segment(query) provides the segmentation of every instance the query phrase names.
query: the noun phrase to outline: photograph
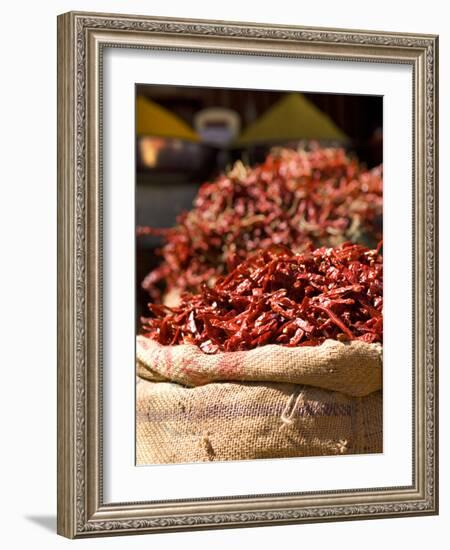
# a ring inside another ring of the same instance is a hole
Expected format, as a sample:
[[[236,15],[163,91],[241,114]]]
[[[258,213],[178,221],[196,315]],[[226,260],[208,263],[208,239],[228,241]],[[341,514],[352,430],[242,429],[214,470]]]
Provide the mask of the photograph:
[[[450,219],[442,210],[450,201],[450,166],[445,156],[450,147],[450,101],[444,101],[449,88],[450,33],[447,4],[436,1],[403,3],[381,0],[365,9],[360,0],[309,2],[184,1],[24,0],[3,3],[1,112],[2,152],[2,372],[2,547],[6,550],[118,550],[278,550],[279,546],[317,550],[382,550],[401,545],[403,550],[440,550],[450,534],[450,494],[445,466],[450,460],[450,401],[440,396],[450,384],[450,348],[440,336],[450,330],[446,304],[450,304]],[[21,362],[23,347],[32,353]]]
[[[69,11],[58,16],[58,167],[58,229],[57,532],[75,538],[433,515],[438,514],[438,249],[438,35],[389,29],[380,30],[262,22]]]
[[[319,93],[272,90],[140,84],[135,84],[135,120],[136,326],[136,465],[145,465],[373,454],[383,451],[383,96],[373,95]]]

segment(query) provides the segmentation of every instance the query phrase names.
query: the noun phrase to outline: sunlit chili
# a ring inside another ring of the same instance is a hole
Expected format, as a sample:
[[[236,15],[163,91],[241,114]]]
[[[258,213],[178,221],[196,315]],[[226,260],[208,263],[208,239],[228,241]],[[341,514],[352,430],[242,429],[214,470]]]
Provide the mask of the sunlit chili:
[[[335,248],[321,248],[295,254],[285,247],[273,246],[252,256],[235,267],[227,276],[219,278],[211,288],[204,284],[198,294],[184,293],[179,306],[171,308],[158,304],[148,304],[153,316],[142,320],[142,333],[165,345],[188,343],[195,344],[206,353],[225,351],[248,350],[265,344],[281,344],[287,346],[315,346],[329,338],[343,341],[362,340],[369,343],[382,341],[383,315],[383,273],[381,243],[374,251],[360,245],[347,242]]]
[[[202,185],[195,200],[193,209],[179,216],[177,226],[166,231],[147,227],[138,227],[138,235],[163,234],[165,242],[160,252],[162,256],[162,263],[146,277],[142,284],[156,302],[161,299],[161,291],[166,292],[174,289],[197,292],[204,283],[211,285],[217,277],[229,272],[250,254],[273,245],[283,244],[298,253],[305,249],[311,241],[314,246],[334,246],[348,240],[365,244],[372,240],[373,244],[381,238],[382,186],[382,167],[366,171],[356,159],[348,156],[343,149],[329,148],[315,148],[311,151],[284,149],[273,151],[261,165],[249,168],[238,162],[232,170],[213,181]]]

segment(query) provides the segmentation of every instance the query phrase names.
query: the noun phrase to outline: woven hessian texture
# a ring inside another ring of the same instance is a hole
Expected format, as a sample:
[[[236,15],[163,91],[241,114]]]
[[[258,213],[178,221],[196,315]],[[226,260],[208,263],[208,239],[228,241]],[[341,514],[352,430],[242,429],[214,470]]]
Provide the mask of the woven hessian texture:
[[[291,348],[278,345],[267,345],[248,351],[224,352],[211,355],[204,354],[196,345],[162,346],[154,340],[138,336],[136,352],[138,375],[149,380],[158,381],[167,380],[191,387],[198,386],[217,381],[239,381],[282,382],[306,385],[341,392],[351,396],[362,397],[382,388],[382,349],[380,344],[370,344],[360,341],[345,343],[327,339],[321,346]]]
[[[154,382],[138,377],[137,388],[137,464],[157,464],[333,455],[382,452],[382,391],[376,391],[365,397],[351,397],[342,393],[294,384],[270,382],[219,382],[191,388],[168,382]]]
[[[137,337],[137,409],[136,424],[138,464],[156,464],[353,454],[382,452],[382,349],[380,345],[355,341],[348,343],[328,340],[319,346],[290,348],[282,346],[270,345],[243,352],[230,352],[207,355],[192,345],[163,346],[150,339]]]

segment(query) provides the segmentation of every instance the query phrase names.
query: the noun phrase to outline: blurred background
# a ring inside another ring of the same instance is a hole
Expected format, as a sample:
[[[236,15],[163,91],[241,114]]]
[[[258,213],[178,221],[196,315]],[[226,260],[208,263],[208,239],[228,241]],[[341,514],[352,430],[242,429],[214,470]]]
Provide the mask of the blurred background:
[[[252,165],[262,161],[273,146],[306,147],[312,140],[324,146],[340,146],[353,153],[369,168],[382,163],[382,97],[370,96],[254,90],[187,87],[138,84],[136,88],[136,225],[166,228],[175,225],[177,214],[189,209],[200,185],[215,178],[218,174],[231,167],[236,160]],[[162,243],[161,236],[140,236],[136,241],[136,257],[137,318],[145,311],[149,297],[140,285],[146,274],[158,264],[159,258],[155,252]]]

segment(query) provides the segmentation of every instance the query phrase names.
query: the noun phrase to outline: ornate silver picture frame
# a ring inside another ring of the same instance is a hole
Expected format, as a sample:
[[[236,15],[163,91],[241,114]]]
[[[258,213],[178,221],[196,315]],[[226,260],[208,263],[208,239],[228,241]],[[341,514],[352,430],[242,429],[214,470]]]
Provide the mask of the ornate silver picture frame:
[[[438,144],[438,36],[269,25],[71,12],[58,16],[58,533],[69,538],[189,530],[426,515],[438,514],[438,331],[437,289],[438,219],[437,164]],[[154,500],[150,490],[146,502],[104,502],[103,395],[103,179],[102,130],[103,55],[106,48],[134,48],[225,55],[229,54],[343,61],[404,64],[412,67],[412,118],[413,136],[411,193],[404,198],[412,202],[413,302],[413,322],[412,355],[412,481],[410,485],[308,492],[199,498]]]

